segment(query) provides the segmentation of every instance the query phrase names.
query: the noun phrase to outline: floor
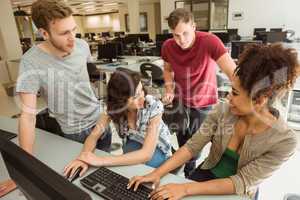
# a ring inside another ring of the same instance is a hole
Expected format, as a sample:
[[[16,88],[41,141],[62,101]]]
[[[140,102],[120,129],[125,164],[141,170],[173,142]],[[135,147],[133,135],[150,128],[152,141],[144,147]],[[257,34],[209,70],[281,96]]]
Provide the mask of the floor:
[[[300,194],[300,175],[299,171],[300,161],[300,145],[299,145],[296,152],[291,159],[287,162],[271,177],[264,181],[264,182],[260,187],[260,200],[283,200],[285,194],[290,193],[296,193]],[[14,116],[19,114],[20,110],[20,105],[18,97],[8,97],[5,91],[0,84],[0,115],[10,117]],[[199,160],[199,164],[206,157],[209,151],[209,144],[204,149],[202,154]],[[39,109],[45,107],[45,103],[40,97],[37,104]],[[116,143],[122,143],[117,135],[118,134],[113,134],[113,142]],[[174,146],[177,147],[177,142],[176,137],[177,136],[173,135],[171,140]],[[115,154],[122,154],[121,148],[111,153]],[[300,142],[300,131],[297,132],[298,139]],[[183,176],[182,171],[178,175]]]

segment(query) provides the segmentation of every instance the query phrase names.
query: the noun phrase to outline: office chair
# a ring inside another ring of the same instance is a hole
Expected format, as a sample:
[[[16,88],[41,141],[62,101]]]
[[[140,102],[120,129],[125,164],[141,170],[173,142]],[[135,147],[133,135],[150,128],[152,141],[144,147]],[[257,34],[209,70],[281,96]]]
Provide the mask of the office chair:
[[[140,67],[140,71],[142,75],[142,77],[147,79],[150,80],[150,84],[151,86],[153,82],[154,83],[158,86],[162,86],[164,82],[163,77],[163,70],[158,66],[152,63],[142,63]]]

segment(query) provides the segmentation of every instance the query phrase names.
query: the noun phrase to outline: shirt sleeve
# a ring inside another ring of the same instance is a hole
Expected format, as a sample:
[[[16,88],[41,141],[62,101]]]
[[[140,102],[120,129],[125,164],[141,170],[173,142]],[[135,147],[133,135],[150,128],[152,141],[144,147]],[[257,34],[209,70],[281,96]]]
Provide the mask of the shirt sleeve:
[[[166,62],[170,62],[167,60],[169,60],[167,55],[168,41],[168,40],[164,42],[161,49],[161,55],[162,59]]]
[[[224,103],[220,103],[216,105],[215,105],[206,118],[203,122],[201,126],[193,136],[188,140],[184,146],[187,147],[192,154],[193,156],[197,156],[202,149],[207,143],[211,141],[214,134],[216,133],[218,125],[218,121],[220,121],[220,119],[225,110]]]
[[[150,119],[158,115],[163,114],[164,110],[164,108],[162,102],[158,99],[157,99],[154,97],[150,95],[147,95],[147,100],[149,104],[150,118]]]
[[[84,44],[86,56],[87,56],[87,63],[91,63],[93,61],[90,49],[88,43],[86,41],[82,40],[83,45]]]
[[[40,78],[38,69],[34,68],[34,66],[29,62],[25,60],[21,59],[21,61],[19,67],[19,73],[16,86],[16,92],[18,93],[22,92],[26,93],[37,94],[40,88]]]
[[[230,177],[235,187],[236,193],[239,195],[249,195],[251,191],[254,187],[258,185],[265,179],[271,176],[274,172],[276,170],[286,161],[294,154],[297,144],[297,139],[294,133],[290,129],[289,131],[281,134],[287,134],[288,138],[275,145],[267,152],[238,170],[237,174]],[[288,136],[293,134],[294,136]]]
[[[227,50],[222,42],[216,35],[212,34],[211,34],[207,36],[206,45],[209,53],[212,59],[214,59],[216,62],[225,52],[226,54]]]

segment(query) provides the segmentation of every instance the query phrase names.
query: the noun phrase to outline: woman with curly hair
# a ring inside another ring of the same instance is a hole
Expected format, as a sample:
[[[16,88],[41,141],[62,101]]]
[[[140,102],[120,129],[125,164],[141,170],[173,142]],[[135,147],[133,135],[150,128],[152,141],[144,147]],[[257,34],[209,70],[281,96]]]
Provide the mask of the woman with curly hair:
[[[170,133],[168,128],[162,120],[163,106],[161,101],[150,95],[145,95],[139,74],[127,69],[121,68],[112,74],[108,84],[107,91],[108,95],[107,100],[107,111],[101,115],[99,120],[96,126],[86,140],[79,156],[65,167],[64,172],[66,176],[72,176],[78,167],[82,167],[80,176],[87,170],[88,165],[99,166],[106,166],[129,165],[144,163],[152,167],[158,167],[171,156],[171,152]],[[123,155],[96,156],[93,152],[98,139],[102,138],[105,129],[112,120],[119,135],[123,141]]]
[[[239,60],[239,64],[235,71],[232,83],[232,90],[228,97],[228,101],[221,102],[215,106],[195,135],[168,160],[161,166],[145,176],[137,176],[132,178],[128,186],[136,189],[142,182],[153,182],[156,188],[151,195],[151,199],[168,199],[175,200],[192,195],[209,195],[234,194],[243,195],[253,199],[257,199],[258,189],[259,184],[274,173],[295,151],[297,141],[295,133],[289,128],[277,109],[272,106],[276,97],[292,87],[295,81],[299,67],[296,50],[285,48],[280,44],[271,45],[257,45],[251,46],[244,51]],[[177,167],[182,165],[198,153],[208,142],[212,143],[208,157],[193,172],[189,178],[196,182],[158,186],[161,177]]]

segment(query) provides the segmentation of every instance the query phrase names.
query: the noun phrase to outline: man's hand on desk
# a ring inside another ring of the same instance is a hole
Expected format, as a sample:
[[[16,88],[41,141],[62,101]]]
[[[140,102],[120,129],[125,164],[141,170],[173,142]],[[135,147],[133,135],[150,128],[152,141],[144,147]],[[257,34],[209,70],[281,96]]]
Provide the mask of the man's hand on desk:
[[[14,181],[10,179],[8,180],[7,180],[3,182],[0,183],[0,197],[2,197],[15,189],[16,189],[16,185]]]

